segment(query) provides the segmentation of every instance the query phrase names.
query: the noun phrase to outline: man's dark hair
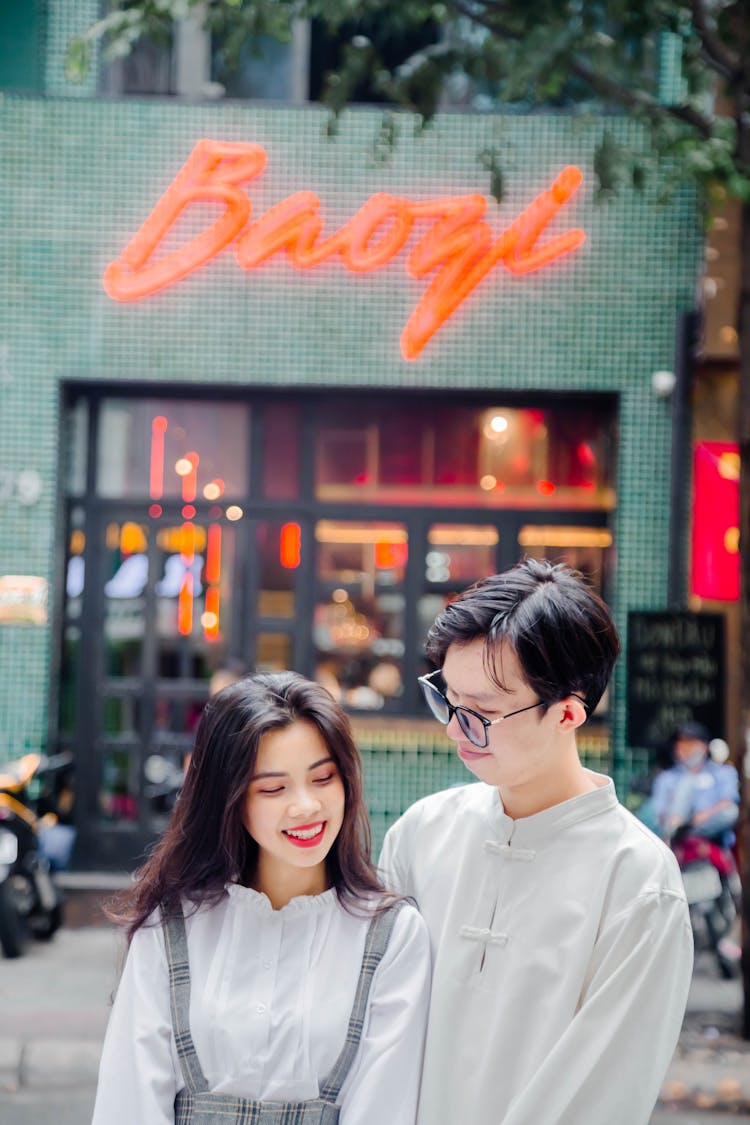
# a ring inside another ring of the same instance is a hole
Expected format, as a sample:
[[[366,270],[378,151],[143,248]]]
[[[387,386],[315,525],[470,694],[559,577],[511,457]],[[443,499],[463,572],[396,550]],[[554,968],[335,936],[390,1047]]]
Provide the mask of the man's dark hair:
[[[426,656],[441,668],[450,645],[462,646],[480,638],[485,640],[485,665],[491,679],[502,689],[501,644],[507,644],[519,660],[525,679],[547,706],[571,694],[580,695],[589,713],[596,707],[606,687],[621,646],[609,609],[579,572],[562,563],[553,564],[545,560],[525,559],[504,573],[480,580],[447,605],[438,616],[427,637]]]

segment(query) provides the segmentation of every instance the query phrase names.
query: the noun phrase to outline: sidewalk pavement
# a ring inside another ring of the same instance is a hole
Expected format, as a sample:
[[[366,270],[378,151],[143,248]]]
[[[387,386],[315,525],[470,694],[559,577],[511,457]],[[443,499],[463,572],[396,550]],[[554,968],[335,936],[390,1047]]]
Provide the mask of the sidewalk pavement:
[[[49,943],[35,942],[19,960],[0,960],[0,991],[4,1020],[0,1029],[0,1091],[15,1093],[94,1089],[101,1045],[124,951],[124,941],[113,927],[102,925],[61,929]],[[702,953],[697,959],[683,1031],[662,1090],[659,1107],[662,1112],[692,1110],[750,1116],[750,1043],[738,1037],[742,997],[740,980],[722,981],[712,960]]]

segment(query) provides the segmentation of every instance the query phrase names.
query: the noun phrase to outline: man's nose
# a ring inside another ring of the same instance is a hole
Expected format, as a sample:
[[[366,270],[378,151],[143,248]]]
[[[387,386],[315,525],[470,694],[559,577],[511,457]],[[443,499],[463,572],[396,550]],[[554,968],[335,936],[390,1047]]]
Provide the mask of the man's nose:
[[[467,738],[459,723],[457,717],[455,710],[451,716],[449,721],[445,728],[447,736],[453,740],[456,741]]]

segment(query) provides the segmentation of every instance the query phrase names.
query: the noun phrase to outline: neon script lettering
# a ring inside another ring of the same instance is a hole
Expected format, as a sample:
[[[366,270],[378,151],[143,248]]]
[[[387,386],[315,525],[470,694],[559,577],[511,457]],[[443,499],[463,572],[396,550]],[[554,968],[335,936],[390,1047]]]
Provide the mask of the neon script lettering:
[[[533,272],[572,252],[586,240],[585,231],[575,228],[538,244],[542,232],[582,183],[583,175],[576,166],[565,166],[548,189],[539,194],[498,237],[484,219],[488,200],[477,194],[416,201],[383,193],[374,194],[342,228],[324,238],[319,196],[309,191],[296,191],[250,223],[251,201],[241,186],[260,176],[267,164],[267,154],[260,144],[198,140],[189,158],[134,237],[104,272],[103,285],[110,298],[124,302],[138,300],[164,289],[203,266],[233,242],[237,264],[250,271],[283,250],[292,264],[304,271],[337,256],[344,267],[354,273],[371,272],[387,264],[404,248],[418,224],[431,223],[406,255],[406,270],[417,280],[434,273],[402,332],[401,347],[405,359],[414,360],[433,336],[493,268],[500,264],[516,276]],[[197,202],[221,203],[224,211],[207,228],[161,258],[154,258],[157,249],[186,208]]]

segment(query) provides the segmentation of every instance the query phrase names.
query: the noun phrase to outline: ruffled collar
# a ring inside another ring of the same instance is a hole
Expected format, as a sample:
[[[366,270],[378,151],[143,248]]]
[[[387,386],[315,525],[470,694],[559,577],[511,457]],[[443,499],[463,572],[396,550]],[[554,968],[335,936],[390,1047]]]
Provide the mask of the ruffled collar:
[[[226,884],[226,891],[233,903],[242,908],[265,913],[273,913],[287,917],[294,915],[328,910],[334,905],[338,905],[338,897],[335,887],[330,888],[320,894],[314,895],[302,895],[294,897],[283,907],[279,911],[275,911],[267,895],[264,893],[237,883]]]

